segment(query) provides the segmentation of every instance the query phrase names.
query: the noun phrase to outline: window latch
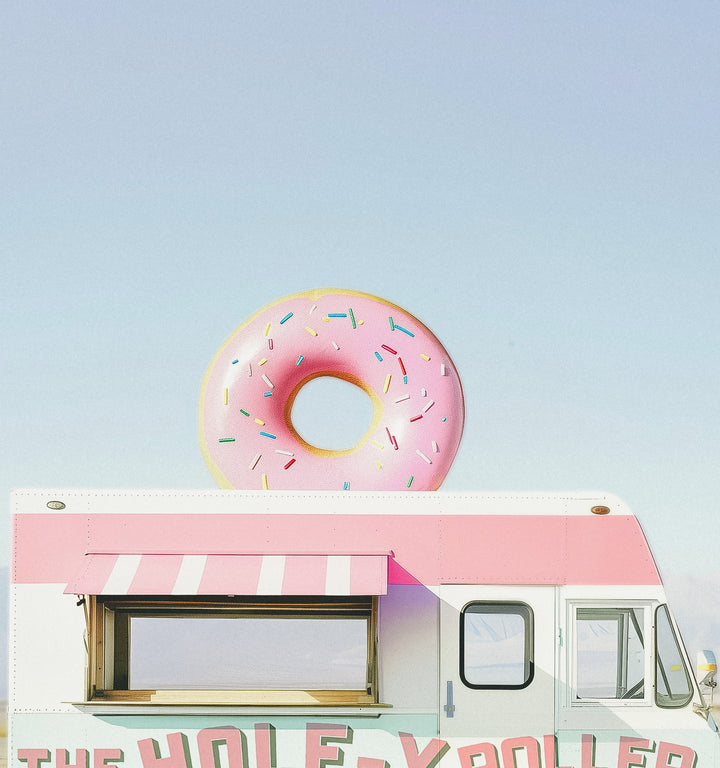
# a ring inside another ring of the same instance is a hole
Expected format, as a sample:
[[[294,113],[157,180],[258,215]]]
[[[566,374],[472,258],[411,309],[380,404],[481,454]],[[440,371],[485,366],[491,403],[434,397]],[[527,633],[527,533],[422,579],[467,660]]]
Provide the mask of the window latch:
[[[444,707],[444,710],[448,718],[453,718],[454,716],[455,707],[453,701],[453,683],[449,679],[446,686],[446,703]]]

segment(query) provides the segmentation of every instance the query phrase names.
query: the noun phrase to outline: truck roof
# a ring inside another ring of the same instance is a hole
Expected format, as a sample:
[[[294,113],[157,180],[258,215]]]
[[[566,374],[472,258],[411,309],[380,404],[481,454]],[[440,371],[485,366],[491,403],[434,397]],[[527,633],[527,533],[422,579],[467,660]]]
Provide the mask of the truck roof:
[[[101,593],[121,563],[135,570],[126,577],[127,593],[172,593],[192,563],[198,574],[194,584],[197,594],[209,594],[208,589],[234,590],[233,594],[246,594],[257,588],[270,557],[275,568],[282,564],[289,590],[305,589],[339,558],[345,558],[357,574],[385,569],[388,584],[661,584],[659,573],[638,520],[621,500],[609,494],[590,492],[549,493],[401,492],[258,492],[218,490],[20,489],[11,494],[14,523],[13,581],[17,583],[62,583],[73,593]]]

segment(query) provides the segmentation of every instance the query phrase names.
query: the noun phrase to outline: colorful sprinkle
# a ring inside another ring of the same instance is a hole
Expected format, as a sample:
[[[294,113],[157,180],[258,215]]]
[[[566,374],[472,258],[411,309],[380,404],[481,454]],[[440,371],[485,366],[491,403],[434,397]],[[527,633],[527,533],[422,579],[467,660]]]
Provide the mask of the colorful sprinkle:
[[[395,451],[399,450],[399,448],[397,440],[395,436],[393,434],[392,439],[393,444]]]
[[[343,490],[349,490],[350,486],[350,484],[348,481],[344,481],[343,486]]]
[[[304,355],[300,354],[296,362],[296,366],[299,366],[305,358]]]
[[[435,401],[431,400],[424,406],[423,411],[423,413],[427,412],[434,404],[434,402]]]
[[[250,464],[249,467],[250,470],[254,470],[258,463],[261,458],[262,454],[258,453],[254,458]]]
[[[294,452],[280,449],[275,449],[275,452],[282,455],[290,456],[294,456]]]
[[[398,357],[398,361],[403,375],[406,375],[407,373],[403,362],[401,357]]]
[[[433,440],[432,443],[432,450],[434,453],[438,453],[439,451],[437,442]]]
[[[268,490],[268,481],[267,474],[263,473],[261,477],[262,477],[262,486],[263,490]]]
[[[442,376],[446,376],[446,367],[444,363],[440,365],[440,375]]]
[[[414,479],[414,476],[411,475],[407,483],[407,488],[410,488]]]
[[[309,314],[311,314],[317,309],[317,305],[315,304],[314,303],[309,311]]]
[[[388,317],[391,331],[394,331],[395,329],[395,325],[392,317]]]
[[[352,308],[349,308],[348,311],[351,321],[353,329],[356,329],[357,325],[357,324]]]
[[[383,389],[383,392],[386,393],[388,392],[389,386],[392,378],[391,374],[387,374],[386,377]]]
[[[443,416],[441,420],[442,422],[446,422],[447,421],[447,417]]]
[[[428,361],[432,360],[431,359],[431,357],[425,354],[421,353],[420,356],[423,360]]]
[[[264,426],[266,422],[258,418],[256,418],[254,419],[255,423],[256,423],[261,426]]]
[[[225,388],[224,391],[224,405],[228,405],[228,401],[229,395],[228,388]]]
[[[331,341],[332,345],[336,351],[340,349],[340,348],[336,342],[335,341]]]
[[[377,460],[374,462],[376,466],[380,471],[382,468],[382,464],[378,461]]]
[[[269,322],[268,322],[264,332],[264,335],[267,336],[269,332],[271,327],[271,323]],[[289,318],[284,318],[287,319]]]
[[[422,414],[420,414],[416,416],[411,418],[410,421],[411,423],[421,419],[423,418]]]
[[[263,393],[263,396],[266,397],[272,396],[272,391],[267,391]]]
[[[347,313],[328,313],[328,318],[345,318],[348,316]]]
[[[219,438],[218,442],[221,443],[226,443],[235,442],[236,439],[234,438]]]
[[[375,355],[378,360],[378,361],[382,362],[383,360],[382,356],[376,351],[375,350]]]
[[[273,340],[274,339],[270,338],[268,340],[268,348],[271,350],[273,350]]]
[[[410,399],[410,394],[405,394],[395,400],[395,403],[399,403]]]
[[[249,412],[245,411],[244,409],[240,409],[240,413],[241,413],[247,417],[251,416],[250,415]]]
[[[277,436],[270,433],[264,431],[260,431],[260,435],[267,437],[271,439],[277,439]]]
[[[427,395],[427,389],[425,388],[421,388],[421,395],[422,397],[426,397]]]
[[[399,330],[403,332],[411,337],[415,337],[415,334],[403,327],[395,324],[393,329]]]
[[[283,468],[286,470],[296,462],[296,460],[295,458],[291,458],[284,466]]]
[[[238,359],[234,359],[232,362],[232,365],[234,365],[238,363],[239,361]]]
[[[385,445],[377,441],[373,440],[371,441],[373,445],[382,450],[384,450]]]
[[[252,377],[252,367],[250,363],[248,363],[247,373],[248,377]]]
[[[271,381],[267,376],[263,374],[262,377],[265,382],[270,388],[274,388],[274,385]]]
[[[293,316],[293,312],[289,312],[280,322],[280,324],[284,324],[287,321]],[[269,329],[269,324],[268,327]]]
[[[432,463],[431,459],[418,449],[416,449],[416,451],[417,455],[421,458],[428,464],[432,464]]]
[[[308,326],[306,326],[305,329],[309,334],[315,337],[319,335],[318,334],[315,330]]]
[[[408,379],[407,375],[404,375],[403,378],[403,383],[407,385],[408,381]]]
[[[261,366],[267,363],[267,358],[263,358],[256,364],[259,366]]]
[[[396,355],[397,353],[397,351],[388,346],[384,344],[380,346],[381,347],[392,354]]]

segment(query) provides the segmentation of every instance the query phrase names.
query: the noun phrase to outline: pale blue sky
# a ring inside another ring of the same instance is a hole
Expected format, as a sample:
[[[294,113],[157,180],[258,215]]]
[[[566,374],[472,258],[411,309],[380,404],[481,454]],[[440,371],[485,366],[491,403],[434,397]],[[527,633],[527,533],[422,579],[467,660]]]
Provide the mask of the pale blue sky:
[[[720,237],[720,5],[708,2],[144,2],[12,2],[3,4],[0,43],[2,142],[0,245],[3,337],[1,492],[20,486],[214,487],[196,442],[198,390],[206,367],[225,338],[251,313],[281,296],[321,286],[345,287],[386,297],[421,318],[446,345],[463,379],[467,410],[466,434],[444,490],[602,489],[621,495],[639,515],[664,573],[698,574],[718,592],[717,504],[720,487],[719,329]]]

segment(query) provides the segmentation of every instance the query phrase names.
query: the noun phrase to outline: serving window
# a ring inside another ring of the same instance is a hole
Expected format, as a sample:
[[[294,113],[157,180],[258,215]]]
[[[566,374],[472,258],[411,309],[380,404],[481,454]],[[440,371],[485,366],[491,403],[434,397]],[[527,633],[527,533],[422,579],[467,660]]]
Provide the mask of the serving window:
[[[365,705],[377,703],[377,598],[370,596],[268,597],[129,597],[96,595],[88,598],[89,642],[89,700],[171,703],[277,704],[282,705],[324,704]]]

